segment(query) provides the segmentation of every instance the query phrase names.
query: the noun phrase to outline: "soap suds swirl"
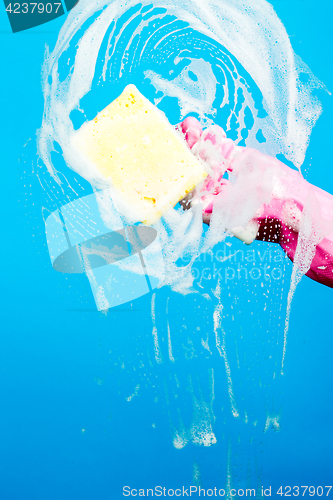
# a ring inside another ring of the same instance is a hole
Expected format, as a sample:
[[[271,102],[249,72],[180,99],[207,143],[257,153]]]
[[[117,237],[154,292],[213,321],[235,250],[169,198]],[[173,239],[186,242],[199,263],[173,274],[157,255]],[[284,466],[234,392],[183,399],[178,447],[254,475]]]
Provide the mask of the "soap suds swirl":
[[[320,103],[311,94],[313,88],[321,86],[306,66],[295,56],[285,29],[270,4],[263,0],[255,3],[233,0],[200,2],[182,1],[145,3],[112,1],[96,1],[82,0],[66,19],[53,52],[46,52],[43,70],[43,87],[45,106],[43,121],[38,140],[39,154],[53,180],[42,176],[42,183],[54,186],[51,191],[64,202],[80,195],[80,179],[75,186],[63,179],[54,164],[52,153],[56,147],[60,148],[67,167],[88,181],[95,190],[108,188],[109,184],[94,168],[77,157],[70,143],[71,134],[85,121],[94,118],[98,112],[118,96],[128,83],[135,82],[141,92],[165,112],[170,122],[176,125],[190,112],[205,126],[218,122],[237,145],[253,147],[273,156],[280,152],[298,167],[302,164],[312,128],[321,111]],[[191,266],[179,270],[175,264],[184,252],[192,254],[193,260],[203,251],[207,251],[224,238],[224,233],[201,236],[202,226],[198,216],[193,209],[190,216],[178,210],[167,215],[159,224],[160,238],[164,247],[169,285],[180,291],[188,290],[192,283]],[[180,243],[177,228],[181,224],[186,235]],[[301,82],[300,73],[307,73],[307,84]]]
[[[157,105],[174,125],[180,122],[191,112],[205,127],[217,122],[237,145],[255,148],[271,156],[282,154],[298,168],[302,165],[312,129],[321,111],[320,103],[312,94],[312,89],[323,87],[307,67],[294,53],[285,29],[271,5],[264,0],[220,0],[210,1],[176,0],[150,3],[131,1],[81,0],[68,16],[53,50],[46,52],[42,75],[45,104],[43,123],[38,136],[38,152],[43,163],[39,176],[53,210],[74,198],[79,198],[88,192],[109,187],[92,169],[73,154],[70,143],[71,134],[87,120],[91,119],[122,92],[127,83],[134,83],[145,96]],[[252,383],[244,371],[246,391],[234,387],[232,376],[233,369],[241,370],[237,351],[243,347],[243,353],[255,353],[252,363],[256,363],[267,334],[252,317],[247,318],[247,334],[252,324],[256,325],[255,335],[245,335],[238,338],[239,348],[230,347],[227,355],[226,322],[241,318],[244,325],[241,296],[258,301],[254,289],[250,291],[247,284],[241,284],[237,291],[218,280],[216,287],[205,293],[199,288],[194,289],[192,266],[199,254],[208,255],[214,246],[226,238],[225,221],[216,219],[215,229],[202,232],[202,211],[199,204],[186,212],[179,208],[169,211],[156,226],[162,247],[166,271],[165,283],[185,295],[191,291],[202,291],[194,297],[203,308],[192,307],[191,313],[204,318],[206,331],[189,334],[188,349],[184,355],[183,339],[187,328],[186,321],[177,331],[168,325],[168,357],[171,363],[182,355],[189,361],[191,342],[201,343],[204,355],[211,356],[213,351],[224,362],[227,379],[227,393],[232,416],[256,427],[258,418],[251,401],[242,404],[241,394],[264,401],[267,410],[265,431],[271,426],[278,429],[279,413],[271,405],[270,395],[257,390],[263,378],[268,387],[279,371],[280,355],[277,351],[281,318],[282,291],[280,287],[265,283],[264,293],[270,308],[268,358],[266,372]],[[181,448],[189,442],[209,446],[217,441],[213,431],[214,369],[209,374],[209,389],[199,402],[192,385],[190,392],[195,410],[192,423],[187,428],[180,419],[174,426],[174,447]],[[152,307],[153,332],[156,364],[163,349],[163,332],[155,319],[155,303],[153,294]],[[207,299],[215,303],[210,325],[202,302]],[[178,396],[180,370],[175,375],[177,390],[169,384],[169,393]],[[260,323],[265,324],[266,302],[260,314]],[[108,223],[107,207],[100,206],[103,218]],[[189,264],[178,267],[177,262],[185,256]],[[182,387],[188,387],[188,380],[184,380]],[[227,291],[222,302],[223,286]],[[60,167],[59,158],[66,162]],[[234,322],[229,330],[235,332]],[[154,271],[159,276],[159,266]],[[186,296],[176,300],[186,301]]]
[[[98,184],[97,180],[76,163],[68,150],[68,134],[87,119],[91,119],[102,109],[121,93],[127,83],[139,79],[141,83],[139,90],[168,114],[169,121],[175,124],[181,121],[186,113],[195,112],[204,123],[213,120],[224,128],[233,140],[248,146],[257,147],[264,143],[265,152],[272,155],[282,153],[299,167],[302,163],[312,128],[320,113],[320,104],[311,94],[312,88],[322,86],[294,53],[285,29],[269,3],[259,0],[253,8],[253,2],[233,0],[200,2],[182,1],[145,3],[112,1],[96,1],[82,0],[65,21],[54,50],[46,53],[43,71],[43,88],[45,99],[45,111],[42,130],[39,135],[39,153],[51,173],[55,174],[50,157],[53,140],[59,141],[69,166],[89,180]],[[300,73],[307,73],[307,84],[302,83]]]

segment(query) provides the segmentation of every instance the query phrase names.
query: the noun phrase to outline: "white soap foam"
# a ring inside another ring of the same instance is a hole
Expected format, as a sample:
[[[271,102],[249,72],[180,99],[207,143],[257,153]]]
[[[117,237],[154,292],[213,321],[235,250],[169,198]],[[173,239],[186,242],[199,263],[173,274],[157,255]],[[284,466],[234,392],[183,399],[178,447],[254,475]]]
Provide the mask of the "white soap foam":
[[[218,299],[218,303],[215,308],[213,315],[214,323],[214,329],[216,345],[218,351],[220,355],[224,360],[227,379],[228,387],[228,392],[230,403],[232,413],[235,418],[239,417],[239,413],[237,407],[234,395],[232,378],[230,366],[227,355],[226,348],[225,336],[225,332],[222,325],[222,314],[223,306],[221,302],[221,289],[220,280],[219,280],[216,288],[213,292],[217,299]],[[222,339],[221,341],[220,332],[222,335]]]
[[[302,163],[312,128],[320,112],[320,105],[311,95],[311,88],[321,85],[298,59],[297,63],[285,29],[269,3],[261,0],[254,6],[252,1],[224,0],[155,2],[153,7],[162,7],[169,17],[163,21],[163,15],[157,14],[144,2],[141,10],[135,1],[99,0],[93,3],[83,0],[69,15],[60,33],[56,46],[52,52],[47,51],[43,68],[43,87],[45,102],[43,124],[39,134],[39,153],[49,172],[57,182],[61,183],[59,174],[53,166],[51,156],[55,141],[60,145],[67,165],[91,183],[94,189],[108,189],[117,208],[126,216],[126,210],[107,180],[97,170],[75,147],[72,140],[74,128],[70,115],[75,110],[80,110],[82,98],[92,92],[98,92],[98,81],[111,81],[131,72],[147,58],[153,59],[160,45],[166,46],[175,54],[173,75],[163,76],[152,70],[144,70],[143,74],[155,87],[157,104],[165,97],[176,97],[180,110],[179,121],[191,112],[197,114],[203,125],[211,123],[219,108],[233,102],[222,126],[234,130],[233,117],[237,114],[238,123],[236,142],[242,140],[241,131],[246,130],[246,114],[250,114],[254,123],[248,132],[247,145],[263,148],[255,137],[260,129],[266,138],[265,151],[272,154],[282,152],[299,167]],[[202,251],[207,251],[227,236],[226,229],[245,227],[256,211],[271,192],[270,180],[268,175],[260,198],[255,192],[250,196],[249,182],[255,180],[253,173],[250,180],[245,173],[237,179],[237,185],[230,186],[228,199],[236,210],[216,206],[209,231],[203,236],[200,203],[186,213],[181,210],[170,210],[155,226],[166,264],[165,283],[181,293],[188,293],[194,283],[190,265],[179,269],[175,263],[184,253],[192,255],[192,263]],[[260,91],[267,118],[259,118],[250,83],[246,81],[246,70]],[[115,217],[110,202],[104,197],[99,197],[102,218],[106,222]],[[212,45],[216,55],[214,64],[197,56],[198,48],[206,49]],[[190,39],[189,30],[195,30],[194,45],[184,47],[177,45],[177,39],[185,36]],[[308,87],[299,82],[298,70],[310,74]],[[72,62],[65,72],[61,59],[66,54]],[[151,273],[160,277],[159,261]],[[223,86],[223,96],[218,99],[218,84]],[[129,265],[125,259],[116,265],[123,268]],[[152,29],[150,21],[158,21],[160,26]],[[263,170],[257,166],[257,177],[262,175]],[[135,21],[132,31],[128,33],[129,25]],[[121,17],[127,12],[131,13],[125,20]],[[88,25],[84,31],[80,29],[88,20]],[[149,46],[150,39],[154,39],[153,47]],[[145,35],[148,26],[153,31]],[[246,204],[237,202],[246,198]],[[181,72],[176,68],[182,64]]]
[[[154,343],[154,347],[155,359],[159,365],[162,361],[160,350],[158,335],[158,331],[156,326],[155,307],[156,293],[152,293],[151,306],[151,313],[153,325],[152,334]]]
[[[145,76],[149,79],[157,90],[163,93],[163,96],[177,97],[181,112],[180,119],[184,119],[189,113],[196,113],[203,118],[207,125],[212,124],[212,120],[205,119],[208,110],[212,110],[213,115],[213,105],[215,98],[217,81],[210,64],[202,59],[191,59],[191,61],[188,65],[177,77],[170,81],[162,77],[153,71],[149,70],[144,72]],[[163,97],[155,98],[155,105],[158,105]],[[198,79],[193,81],[194,76]],[[206,75],[203,80],[202,75]]]
[[[282,152],[298,166],[302,164],[312,127],[320,112],[320,104],[311,95],[311,88],[321,85],[298,57],[297,62],[285,29],[271,5],[264,0],[259,0],[255,5],[249,0],[241,2],[237,0],[208,0],[198,2],[179,0],[171,2],[154,2],[154,7],[163,7],[169,13],[189,23],[191,27],[226,48],[251,76],[261,91],[268,116],[266,120],[260,120],[269,152]],[[72,168],[98,186],[103,185],[103,180],[94,169],[73,157],[69,142],[73,127],[69,116],[71,111],[79,107],[81,98],[90,91],[95,76],[96,66],[103,40],[112,22],[129,9],[137,4],[134,0],[121,2],[116,0],[98,0],[92,4],[89,0],[83,0],[69,15],[60,33],[58,41],[53,52],[47,52],[43,69],[43,88],[46,102],[43,126],[39,135],[39,152],[48,169],[55,175],[50,156],[53,140],[57,140],[61,146],[67,162]],[[206,61],[191,58],[186,70],[170,82],[150,70],[146,73],[156,84],[158,90],[178,98],[183,111],[199,110],[203,119],[213,112],[214,88],[217,79]],[[68,48],[73,37],[79,38],[74,62],[63,82],[59,77],[59,59]],[[108,64],[113,63],[118,41],[127,26],[127,22],[113,39],[111,31],[101,77],[107,80]],[[141,20],[139,26],[134,29],[126,47],[122,47],[123,54],[116,54],[124,67],[131,46],[149,21]],[[236,91],[244,85],[237,74],[237,69],[232,62],[233,83]],[[81,36],[79,31],[83,24],[98,12],[97,17]],[[310,77],[307,86],[299,81],[299,72],[306,72]],[[244,96],[256,117],[255,111],[247,91]],[[197,76],[204,70],[196,82],[189,77],[189,70]],[[161,33],[154,47],[165,41]],[[140,54],[136,54],[136,64],[140,59]],[[182,31],[175,27],[174,32]],[[148,5],[148,1],[141,4]],[[204,97],[206,92],[206,105]]]
[[[141,2],[142,8],[133,0],[81,0],[68,16],[53,51],[47,51],[43,68],[43,89],[45,100],[43,123],[38,136],[38,152],[52,178],[40,172],[41,183],[51,198],[63,196],[64,204],[73,197],[74,188],[65,181],[62,173],[55,168],[52,157],[56,142],[60,145],[67,166],[88,181],[95,191],[109,189],[111,197],[97,195],[102,219],[108,227],[121,223],[113,204],[122,203],[112,197],[112,187],[89,161],[75,149],[71,140],[74,130],[71,113],[82,111],[84,99],[92,94],[97,96],[103,87],[99,82],[117,85],[117,91],[103,106],[90,112],[90,119],[121,92],[141,65],[143,84],[155,87],[155,94],[149,98],[169,115],[164,104],[167,98],[175,98],[179,108],[178,122],[189,113],[195,113],[204,127],[217,121],[239,143],[256,148],[272,156],[281,153],[299,168],[303,162],[312,129],[321,111],[320,103],[311,94],[312,90],[322,86],[303,62],[294,54],[286,31],[271,5],[264,0],[224,0],[178,0],[154,2],[154,7],[160,7],[174,19],[163,19],[163,14],[155,12],[148,2]],[[209,230],[203,233],[201,200],[186,212],[179,208],[169,210],[155,226],[158,234],[156,242],[147,248],[151,261],[157,260],[150,273],[179,293],[199,292],[193,285],[192,264],[201,253],[207,252],[224,239],[232,228],[245,227],[272,190],[273,176],[262,177],[262,165],[257,165],[251,180],[245,170],[228,189],[225,204],[215,208]],[[203,400],[197,405],[194,397],[194,418],[191,430],[180,424],[174,431],[174,447],[181,448],[191,441],[197,444],[212,445],[216,439],[213,430],[212,398],[209,404]],[[219,288],[214,314],[215,343],[226,369],[231,410],[235,417],[239,416],[233,392],[232,378],[221,320],[222,303]],[[308,232],[305,219],[300,228],[300,241],[304,243],[310,237],[310,243],[300,245],[296,253],[293,283],[289,298],[289,315],[292,296],[300,276],[307,270],[318,236]],[[159,365],[162,361],[155,311],[155,294],[152,303],[153,336],[155,359]],[[163,59],[169,50],[173,54],[174,70],[168,75],[163,70]],[[263,188],[259,195],[255,189],[250,196],[249,184],[259,177]],[[191,46],[176,41],[192,39],[189,30],[196,30],[195,43]],[[168,322],[168,358],[173,361],[170,327]],[[213,57],[208,61],[199,51],[212,49]],[[185,256],[190,256],[187,266],[178,267],[176,263]],[[162,277],[159,253],[161,246],[165,267]],[[300,72],[308,75],[307,84],[300,82]],[[103,305],[106,300],[102,289],[97,299]],[[129,265],[126,259],[115,264],[123,268]],[[262,98],[263,113],[258,113],[258,100]],[[201,342],[209,354],[208,337]],[[94,283],[93,271],[87,269],[88,278]],[[146,61],[156,62],[153,68],[147,67]],[[263,143],[258,140],[259,133],[267,140]],[[177,25],[177,19],[189,24]],[[127,18],[120,18],[132,8]],[[166,47],[166,51],[158,51],[160,47]],[[82,112],[80,118],[88,119]],[[62,57],[67,61],[63,66]],[[156,20],[156,28],[151,25]]]
[[[199,446],[209,447],[217,443],[217,440],[213,430],[213,426],[215,419],[213,408],[213,403],[215,398],[214,393],[214,373],[211,368],[209,375],[210,383],[210,390],[204,398],[201,390],[197,396],[193,387],[193,380],[189,374],[187,392],[190,393],[192,401],[192,416],[190,424],[186,426],[183,421],[181,414],[180,408],[177,408],[177,423],[174,422],[169,411],[169,419],[173,434],[173,446],[178,449],[185,447],[190,442]],[[167,397],[168,405],[169,402]]]

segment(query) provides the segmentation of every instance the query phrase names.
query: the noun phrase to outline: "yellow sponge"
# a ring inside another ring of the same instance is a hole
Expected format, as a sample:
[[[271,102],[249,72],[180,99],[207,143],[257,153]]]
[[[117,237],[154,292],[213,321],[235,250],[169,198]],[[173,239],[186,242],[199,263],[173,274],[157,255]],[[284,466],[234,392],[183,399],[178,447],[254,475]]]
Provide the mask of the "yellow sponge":
[[[97,115],[95,119],[84,124],[74,135],[74,143],[89,159],[97,168],[102,175],[111,179],[113,185],[128,205],[135,209],[139,220],[147,224],[154,224],[163,214],[196,187],[207,175],[204,169],[191,152],[182,138],[173,128],[159,110],[146,99],[134,85],[128,85],[120,96]]]

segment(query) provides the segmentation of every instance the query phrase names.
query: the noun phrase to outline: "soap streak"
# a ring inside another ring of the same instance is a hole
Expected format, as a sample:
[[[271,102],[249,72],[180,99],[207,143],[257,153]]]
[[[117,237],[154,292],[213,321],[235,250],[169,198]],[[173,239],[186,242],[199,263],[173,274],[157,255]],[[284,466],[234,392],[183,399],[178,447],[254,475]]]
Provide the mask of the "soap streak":
[[[224,360],[226,373],[227,377],[228,391],[231,407],[231,410],[234,417],[239,417],[239,413],[236,404],[233,392],[233,386],[230,367],[227,356],[226,347],[226,335],[224,330],[222,326],[222,314],[223,306],[220,300],[221,294],[221,290],[220,279],[213,294],[218,298],[218,303],[215,307],[213,315],[216,346],[220,355]],[[222,343],[218,332],[220,329],[222,332]]]
[[[157,328],[155,322],[156,322],[155,311],[155,305],[156,293],[152,293],[151,306],[151,314],[153,325],[152,333],[154,342],[154,347],[155,359],[158,364],[161,364],[162,362],[160,351]]]

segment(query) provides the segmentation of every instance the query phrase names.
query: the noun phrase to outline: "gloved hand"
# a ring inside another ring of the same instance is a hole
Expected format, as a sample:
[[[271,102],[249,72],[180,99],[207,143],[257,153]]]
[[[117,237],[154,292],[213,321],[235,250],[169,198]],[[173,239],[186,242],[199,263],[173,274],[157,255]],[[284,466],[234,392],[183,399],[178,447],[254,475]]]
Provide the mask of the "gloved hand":
[[[306,246],[308,246],[312,261],[305,265],[306,275],[314,280],[333,288],[333,196],[307,182],[298,171],[293,170],[278,160],[253,149],[236,146],[232,140],[228,139],[222,128],[216,125],[203,130],[199,122],[193,117],[188,117],[177,128],[182,131],[189,146],[197,158],[204,161],[209,174],[202,186],[181,202],[185,209],[192,203],[202,202],[204,223],[210,224],[214,209],[221,214],[230,233],[248,244],[252,243],[254,239],[279,243],[290,259],[294,261],[300,232],[300,251],[306,254]],[[312,259],[311,246],[314,254]]]

